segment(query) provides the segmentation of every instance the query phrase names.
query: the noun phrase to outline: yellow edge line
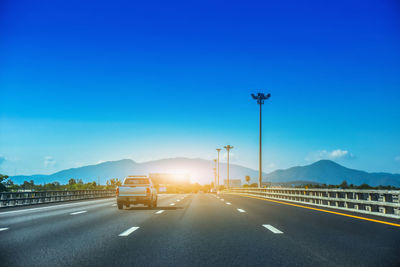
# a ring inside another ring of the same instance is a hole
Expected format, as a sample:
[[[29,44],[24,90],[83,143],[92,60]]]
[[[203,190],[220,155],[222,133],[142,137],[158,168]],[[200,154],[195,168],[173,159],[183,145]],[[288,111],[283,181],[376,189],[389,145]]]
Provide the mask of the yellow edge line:
[[[334,214],[349,217],[378,223],[385,224],[393,226],[400,227],[400,224],[393,223],[385,221],[377,220],[364,217],[357,216],[333,211],[316,208],[301,205],[284,202],[275,200],[257,197],[244,195],[235,193],[228,193],[231,194],[238,195],[240,196],[258,199],[261,200],[279,203],[281,204],[288,205],[313,210]]]

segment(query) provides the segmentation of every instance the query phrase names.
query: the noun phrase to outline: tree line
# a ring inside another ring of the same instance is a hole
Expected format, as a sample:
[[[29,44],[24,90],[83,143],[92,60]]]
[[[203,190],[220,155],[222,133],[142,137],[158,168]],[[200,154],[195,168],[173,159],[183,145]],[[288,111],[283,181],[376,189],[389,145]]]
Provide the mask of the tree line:
[[[6,175],[0,174],[0,192],[5,192],[28,191],[47,191],[70,190],[95,190],[110,189],[114,189],[122,183],[121,179],[114,178],[107,180],[106,185],[100,185],[95,182],[96,181],[84,183],[82,179],[77,179],[73,178],[69,179],[68,184],[62,184],[57,181],[51,183],[41,184],[35,184],[34,180],[25,181],[21,184],[16,184]]]
[[[301,188],[305,188],[303,187],[310,188],[315,188],[324,189],[326,188],[331,189],[329,188],[335,189],[333,188],[342,189],[368,189],[387,190],[396,190],[400,189],[399,187],[392,186],[388,185],[386,186],[382,185],[376,186],[371,186],[365,183],[364,183],[360,185],[349,184],[345,179],[341,184],[337,185],[327,184],[308,184],[296,186],[294,187]]]
[[[303,183],[305,184],[294,185],[290,183],[273,183],[269,182],[267,187],[277,185],[279,185],[284,187],[303,188],[325,189],[366,189],[387,190],[399,190],[400,188],[400,187],[391,186],[389,185],[385,186],[383,185],[375,186],[371,186],[365,183],[364,183],[360,185],[349,184],[345,179],[341,184],[335,185],[322,183],[324,184],[316,183]],[[250,180],[251,180],[250,176],[245,176],[245,181],[246,179],[247,184],[245,184],[241,187],[258,187],[258,183],[254,183],[250,184]]]

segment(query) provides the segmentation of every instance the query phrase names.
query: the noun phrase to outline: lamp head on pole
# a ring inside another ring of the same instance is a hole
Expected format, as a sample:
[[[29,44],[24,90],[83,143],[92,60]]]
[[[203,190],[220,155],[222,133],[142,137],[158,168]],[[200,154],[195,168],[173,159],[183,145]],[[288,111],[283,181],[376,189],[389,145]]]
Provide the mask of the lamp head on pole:
[[[257,93],[257,95],[253,94],[251,94],[252,98],[256,100],[257,100],[257,104],[264,104],[264,101],[268,99],[269,97],[270,99],[271,94],[269,93],[265,94],[263,93]]]
[[[232,146],[228,145],[223,147],[229,152],[229,150],[235,148]]]

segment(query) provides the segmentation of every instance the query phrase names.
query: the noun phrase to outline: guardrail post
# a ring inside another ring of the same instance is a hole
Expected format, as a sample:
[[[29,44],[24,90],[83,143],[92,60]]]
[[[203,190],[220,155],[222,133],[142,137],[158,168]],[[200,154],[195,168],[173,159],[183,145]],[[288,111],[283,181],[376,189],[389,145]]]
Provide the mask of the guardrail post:
[[[384,201],[387,202],[393,202],[393,199],[391,194],[384,194]]]

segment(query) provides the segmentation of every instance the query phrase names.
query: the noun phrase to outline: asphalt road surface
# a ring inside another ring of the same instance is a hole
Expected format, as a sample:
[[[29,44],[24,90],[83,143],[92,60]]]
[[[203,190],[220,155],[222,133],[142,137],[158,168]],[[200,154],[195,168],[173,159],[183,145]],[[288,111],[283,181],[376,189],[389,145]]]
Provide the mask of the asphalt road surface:
[[[106,199],[56,205],[0,210],[0,266],[183,266],[370,266],[400,266],[400,227],[363,220],[235,195],[195,194],[159,195],[158,208],[149,209],[140,205],[119,211],[115,205],[115,199]]]

